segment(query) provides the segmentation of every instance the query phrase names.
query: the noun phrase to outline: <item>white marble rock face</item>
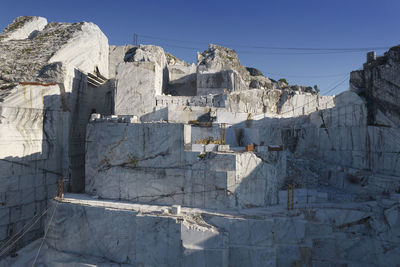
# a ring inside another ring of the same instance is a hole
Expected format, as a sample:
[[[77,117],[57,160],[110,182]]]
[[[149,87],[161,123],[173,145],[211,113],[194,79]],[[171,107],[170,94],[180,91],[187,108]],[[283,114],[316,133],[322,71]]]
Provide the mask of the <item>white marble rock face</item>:
[[[75,69],[79,70],[86,73],[95,73],[96,67],[103,76],[108,77],[108,57],[109,51],[107,38],[102,32],[96,24],[83,22],[81,23],[57,23],[53,22],[47,24],[31,38],[27,38],[15,40],[3,40],[3,36],[7,36],[7,29],[0,37],[0,48],[2,52],[0,56],[2,60],[0,64],[0,79],[12,82],[29,82],[60,83],[65,82],[66,91],[70,92],[72,86],[72,79],[75,75]],[[61,64],[63,74],[58,77],[50,75],[48,71],[54,69],[57,64]],[[15,28],[21,27],[21,22],[15,22],[8,27]],[[31,17],[23,17],[27,22],[23,25],[31,23]],[[32,21],[36,21],[35,16]]]
[[[47,24],[47,19],[42,17],[18,17],[6,28],[4,32],[0,34],[0,41],[19,40],[27,39],[29,38],[33,38],[36,33],[44,29]]]
[[[161,214],[160,207],[104,201],[98,204],[93,200],[87,200],[85,205],[79,204],[81,200],[77,199],[74,203],[59,203],[54,218],[51,223],[39,262],[48,267],[67,262],[71,264],[97,264],[101,262],[103,267],[118,264],[125,266],[202,266],[283,266],[298,265],[313,266],[323,264],[336,265],[341,264],[371,266],[395,266],[400,259],[399,248],[392,245],[399,242],[397,234],[399,226],[399,204],[393,201],[389,203],[370,202],[312,207],[291,213],[274,210],[259,210],[254,213],[243,211],[228,214],[204,211],[200,215],[194,210],[185,207],[181,215]],[[36,250],[26,253],[25,259],[36,255]],[[7,262],[18,261],[18,258],[8,258]],[[56,204],[53,200],[50,206],[51,211]],[[383,211],[384,217],[380,215]]]
[[[47,199],[55,197],[58,179],[64,179],[66,185],[72,181],[71,176],[78,180],[76,174],[80,164],[79,153],[84,152],[84,145],[80,146],[80,142],[84,143],[86,124],[93,106],[104,106],[104,97],[98,96],[93,97],[92,90],[87,88],[86,72],[94,73],[96,69],[104,76],[108,76],[108,39],[94,23],[47,23],[46,19],[38,17],[19,17],[10,24],[0,36],[0,180],[0,193],[3,205],[4,220],[0,221],[0,228],[8,231],[0,231],[0,241],[8,240],[12,233],[16,233],[37,214],[41,213],[46,207]],[[25,237],[16,243],[16,248],[22,247],[43,234],[43,220],[39,220],[35,227],[30,228]],[[97,94],[103,94],[103,88],[97,88]],[[105,109],[96,107],[100,111]]]
[[[158,123],[138,124],[106,123],[89,123],[88,131],[86,165],[86,192],[105,198],[130,200],[140,202],[166,204],[177,204],[185,206],[220,208],[227,208],[253,206],[264,206],[278,203],[278,187],[283,181],[284,176],[282,170],[284,166],[285,156],[282,152],[266,153],[266,155],[256,155],[251,153],[235,154],[212,152],[207,152],[207,145],[203,150],[208,153],[201,157],[198,152],[184,151],[184,124]],[[268,161],[264,161],[263,157],[269,157]]]

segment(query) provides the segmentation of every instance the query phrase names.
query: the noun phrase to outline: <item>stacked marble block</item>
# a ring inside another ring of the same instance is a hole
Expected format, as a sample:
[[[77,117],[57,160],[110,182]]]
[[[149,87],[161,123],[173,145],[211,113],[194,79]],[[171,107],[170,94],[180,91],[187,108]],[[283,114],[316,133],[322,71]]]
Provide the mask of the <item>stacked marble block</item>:
[[[184,150],[185,144],[190,143],[190,126],[182,124],[164,123],[122,123],[103,122],[99,123],[90,123],[87,130],[86,179],[86,192],[107,199],[119,199],[128,200],[140,203],[145,203],[207,208],[229,208],[262,207],[278,203],[278,191],[284,179],[286,166],[286,160],[284,151],[266,151],[258,153],[246,152],[241,153],[212,151],[205,153]],[[220,150],[229,150],[225,147],[221,146]]]

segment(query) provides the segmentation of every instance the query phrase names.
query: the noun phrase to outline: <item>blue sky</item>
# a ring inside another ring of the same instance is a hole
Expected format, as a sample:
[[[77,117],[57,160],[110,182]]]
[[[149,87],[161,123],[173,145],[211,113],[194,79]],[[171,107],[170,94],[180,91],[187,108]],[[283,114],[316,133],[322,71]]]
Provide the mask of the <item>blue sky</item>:
[[[355,48],[388,47],[400,44],[400,25],[399,21],[400,1],[392,0],[371,1],[367,0],[328,1],[300,0],[287,1],[283,0],[269,1],[187,1],[151,1],[125,1],[121,0],[109,1],[86,1],[82,0],[56,1],[39,0],[33,1],[19,0],[2,3],[2,15],[0,19],[0,28],[5,28],[16,16],[31,15],[47,17],[48,21],[65,22],[91,21],[97,24],[107,36],[110,44],[119,45],[133,42],[133,33],[139,34],[139,43],[161,45],[167,51],[189,62],[195,62],[196,51],[202,51],[207,48],[207,43],[227,44],[236,50],[243,65],[257,67],[267,76],[275,79],[286,78],[291,84],[318,85],[322,92],[338,93],[348,88],[347,74],[352,70],[359,69],[365,61],[366,51],[347,52],[310,50],[312,51],[257,49],[253,47],[306,48]],[[377,50],[378,56],[385,50]],[[345,81],[334,89],[341,81]],[[151,36],[159,39],[144,37]]]

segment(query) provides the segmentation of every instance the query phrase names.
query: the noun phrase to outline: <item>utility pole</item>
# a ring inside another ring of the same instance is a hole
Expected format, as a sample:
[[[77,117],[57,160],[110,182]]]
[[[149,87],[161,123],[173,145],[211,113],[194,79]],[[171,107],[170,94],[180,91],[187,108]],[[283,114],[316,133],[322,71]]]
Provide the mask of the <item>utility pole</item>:
[[[138,46],[138,35],[135,33],[134,32],[133,41],[135,46]]]

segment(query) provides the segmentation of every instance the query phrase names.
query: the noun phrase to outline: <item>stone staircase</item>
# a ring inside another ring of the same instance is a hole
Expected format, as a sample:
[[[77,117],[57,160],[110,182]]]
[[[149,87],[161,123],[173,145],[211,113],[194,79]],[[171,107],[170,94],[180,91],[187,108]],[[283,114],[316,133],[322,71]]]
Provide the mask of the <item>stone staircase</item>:
[[[99,73],[95,74],[97,75],[91,73],[87,73],[87,81],[89,85],[96,87],[98,87],[106,83],[107,82],[107,78],[106,78]]]

